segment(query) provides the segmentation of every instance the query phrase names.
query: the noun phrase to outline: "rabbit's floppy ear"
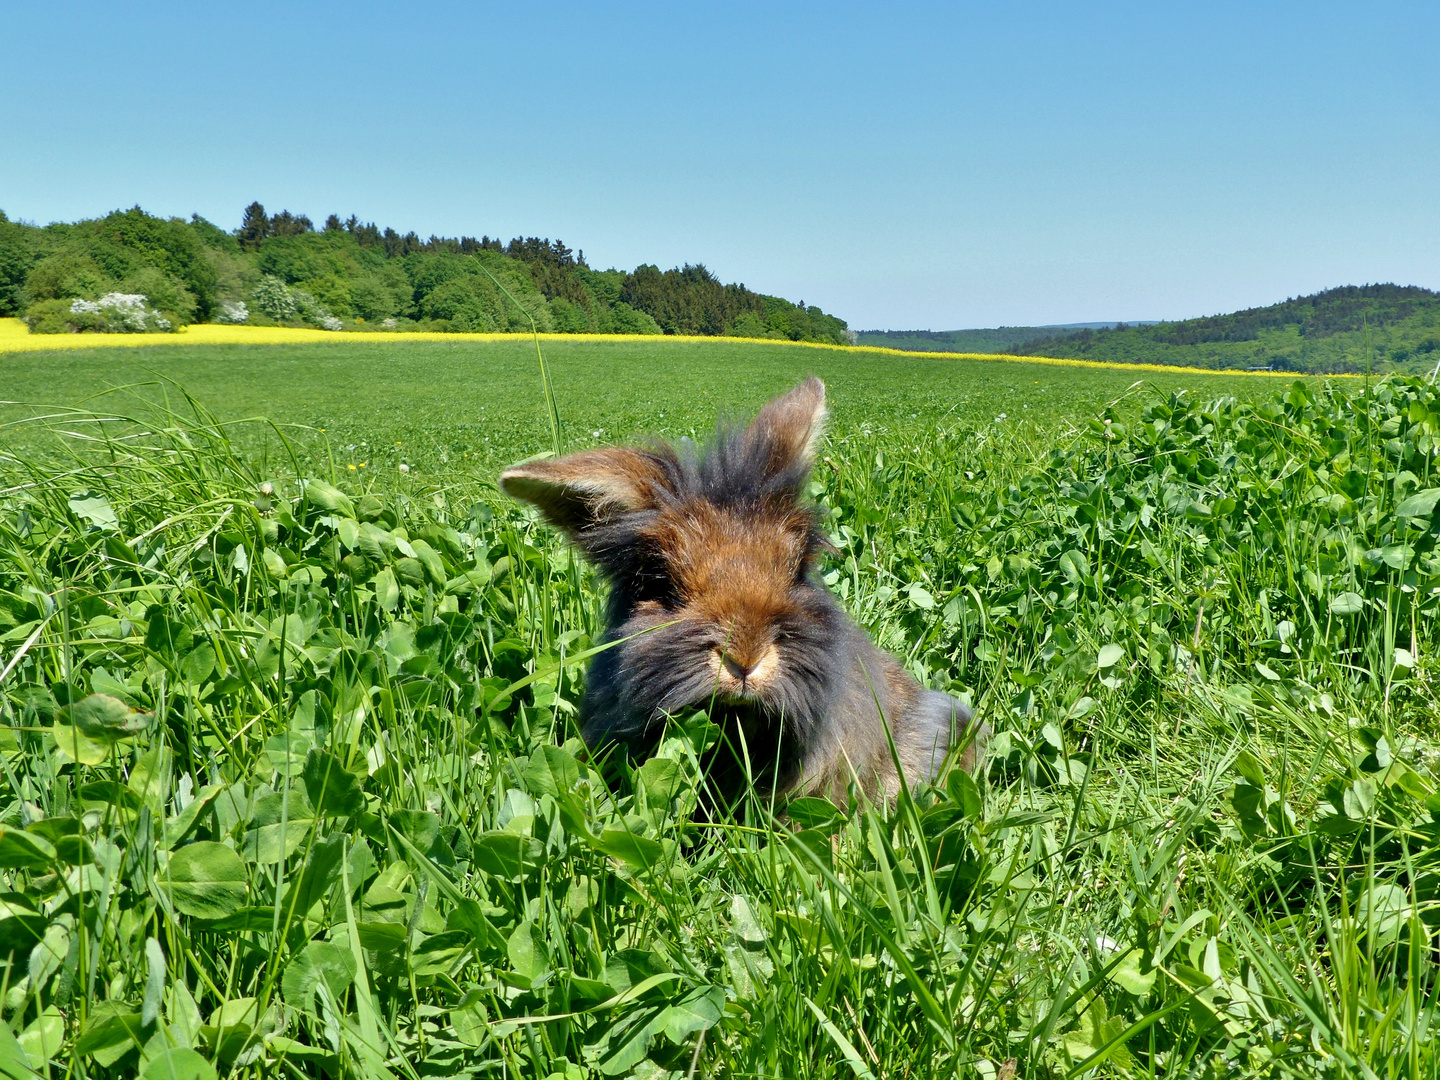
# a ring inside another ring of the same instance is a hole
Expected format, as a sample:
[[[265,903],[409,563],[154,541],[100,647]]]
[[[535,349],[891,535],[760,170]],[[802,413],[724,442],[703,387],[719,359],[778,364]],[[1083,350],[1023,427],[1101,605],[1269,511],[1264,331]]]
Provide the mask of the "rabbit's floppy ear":
[[[621,446],[585,451],[558,458],[536,460],[506,468],[499,477],[500,488],[509,496],[535,504],[550,523],[576,538],[581,532],[614,516],[657,508],[668,486],[664,461],[655,455]]]
[[[824,384],[812,375],[790,392],[767,403],[746,430],[746,439],[757,456],[767,479],[786,474],[802,480],[812,467],[823,424],[827,415]]]

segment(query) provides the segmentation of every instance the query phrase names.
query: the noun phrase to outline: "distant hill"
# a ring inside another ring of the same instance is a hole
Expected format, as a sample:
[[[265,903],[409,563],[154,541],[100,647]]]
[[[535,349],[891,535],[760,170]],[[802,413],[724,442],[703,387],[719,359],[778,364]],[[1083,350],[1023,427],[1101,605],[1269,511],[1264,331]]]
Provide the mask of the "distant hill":
[[[1009,349],[1015,354],[1081,358],[1126,363],[1159,363],[1206,368],[1259,369],[1302,372],[1429,372],[1440,358],[1440,293],[1416,286],[1373,284],[1341,287],[1267,306],[1203,318],[1108,329],[1081,329],[1058,335],[1038,335]]]
[[[918,351],[984,352],[1086,359],[1124,363],[1153,363],[1213,369],[1257,369],[1302,372],[1430,372],[1440,360],[1440,293],[1416,286],[1375,284],[1341,287],[1263,307],[1188,320],[1164,322],[1074,324],[1066,326],[1008,327],[946,331],[859,331],[856,343]]]
[[[0,217],[0,316],[21,315],[34,333],[113,332],[171,329],[202,321],[349,329],[526,332],[533,325],[554,332],[722,335],[847,344],[847,323],[814,307],[721,282],[700,263],[668,270],[644,263],[632,271],[595,269],[560,240],[421,237],[331,214],[318,229],[305,214],[268,213],[258,201],[245,209],[240,226],[229,232],[200,217],[160,219],[136,207],[90,220],[37,227]]]
[[[1008,353],[1024,343],[1060,336],[1082,329],[1094,330],[1124,325],[1111,322],[1098,322],[1045,326],[1012,326],[944,331],[912,330],[891,331],[881,330],[858,331],[855,337],[855,344],[886,347],[910,351],[943,351],[989,353]]]

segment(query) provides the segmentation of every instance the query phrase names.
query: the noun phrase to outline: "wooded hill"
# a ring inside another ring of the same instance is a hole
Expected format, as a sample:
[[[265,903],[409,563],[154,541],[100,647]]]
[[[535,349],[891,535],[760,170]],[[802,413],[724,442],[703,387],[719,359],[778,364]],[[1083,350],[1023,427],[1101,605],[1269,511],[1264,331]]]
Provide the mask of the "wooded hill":
[[[723,284],[700,263],[666,271],[644,264],[630,272],[592,269],[579,253],[558,240],[421,237],[331,214],[318,230],[307,216],[285,211],[272,215],[256,202],[246,209],[240,227],[229,232],[204,219],[158,218],[137,207],[96,219],[38,227],[12,221],[0,211],[0,316],[23,316],[34,332],[110,331],[172,329],[197,320],[349,328],[524,332],[534,323],[541,331],[722,335],[847,344],[846,323],[816,307],[754,292],[742,284]]]
[[[1080,358],[1128,363],[1158,363],[1208,368],[1257,369],[1304,372],[1431,371],[1440,355],[1440,293],[1415,286],[1376,284],[1340,287],[1264,307],[1196,319],[1094,330],[1087,329],[1023,342],[1010,351],[1017,354]]]
[[[1052,326],[1007,326],[946,331],[912,330],[864,330],[856,332],[856,343],[912,351],[943,351],[974,353],[1012,353],[1015,348],[1032,341],[1064,335],[1080,329],[1112,328],[1117,323],[1097,323]]]
[[[1440,356],[1440,293],[1419,287],[1377,284],[1341,287],[1263,307],[1190,320],[1136,324],[1096,324],[1072,327],[1010,327],[949,331],[859,331],[857,343],[912,350],[989,352],[1086,359],[1125,363],[1153,363],[1216,369],[1259,369],[1302,372],[1431,372]]]

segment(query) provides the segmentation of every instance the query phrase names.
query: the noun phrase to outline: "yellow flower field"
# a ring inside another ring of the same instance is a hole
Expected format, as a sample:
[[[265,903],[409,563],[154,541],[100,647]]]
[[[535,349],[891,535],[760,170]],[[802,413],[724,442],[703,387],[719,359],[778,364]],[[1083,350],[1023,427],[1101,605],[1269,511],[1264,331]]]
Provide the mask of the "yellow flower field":
[[[33,335],[19,318],[4,318],[0,320],[0,354],[82,348],[181,345],[245,345],[389,343],[407,341],[444,342],[487,342],[516,340],[519,335],[494,333],[324,331],[319,329],[211,324],[193,324],[173,333]],[[1294,378],[1296,373],[1205,369],[1159,364],[1123,364],[1067,358],[950,352],[923,352],[872,346],[849,346],[810,342],[788,342],[771,339],[729,338],[724,340],[813,349],[888,355],[907,358],[998,361],[1086,368],[1182,373],[1200,371],[1215,374]],[[539,334],[542,340],[581,342],[657,342],[654,335],[578,334]],[[715,342],[711,337],[666,336],[668,342]],[[1327,376],[1353,378],[1358,375]]]

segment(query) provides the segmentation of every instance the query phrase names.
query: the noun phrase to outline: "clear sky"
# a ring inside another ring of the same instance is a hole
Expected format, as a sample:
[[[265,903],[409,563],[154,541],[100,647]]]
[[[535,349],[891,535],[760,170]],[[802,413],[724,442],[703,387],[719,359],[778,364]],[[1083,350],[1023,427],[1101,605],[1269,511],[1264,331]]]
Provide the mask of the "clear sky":
[[[1187,317],[1262,304],[1340,284],[1386,281],[1440,288],[1440,2],[1301,3],[669,4],[424,3],[24,4],[11,0],[4,10],[5,58],[0,64],[0,209],[23,221],[71,220],[137,204],[157,214],[201,214],[230,229],[251,199],[320,219],[332,211],[424,234],[561,237],[597,267],[704,262],[723,279],[821,306],[860,328],[933,328]]]

